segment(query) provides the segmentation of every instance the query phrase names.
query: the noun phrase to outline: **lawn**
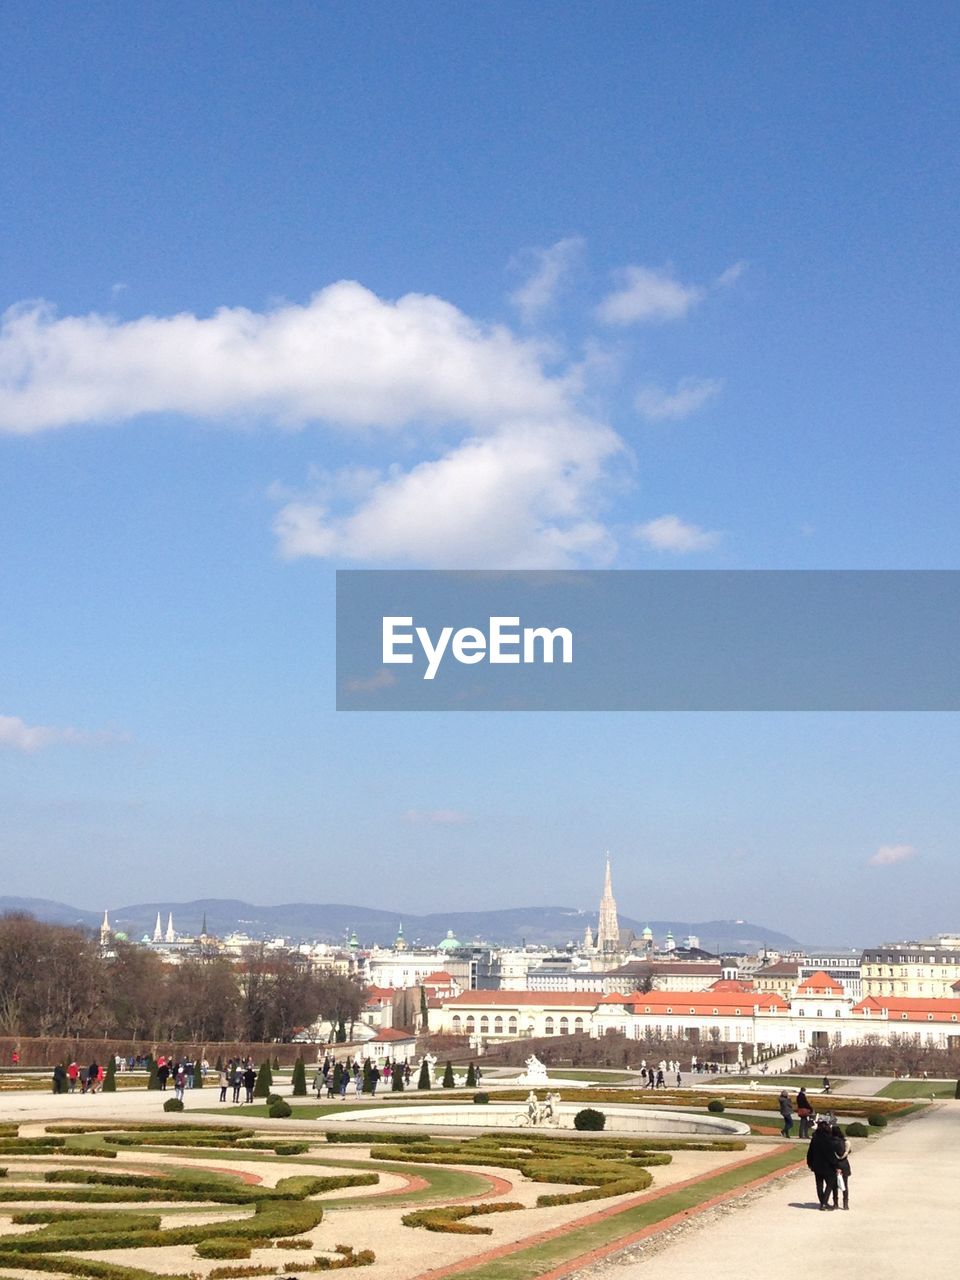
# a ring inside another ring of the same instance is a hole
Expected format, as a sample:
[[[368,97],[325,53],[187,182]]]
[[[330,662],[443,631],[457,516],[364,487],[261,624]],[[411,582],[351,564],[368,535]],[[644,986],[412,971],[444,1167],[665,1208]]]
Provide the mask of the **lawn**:
[[[893,1081],[880,1090],[877,1096],[886,1098],[905,1099],[954,1098],[957,1082],[953,1080],[944,1081],[940,1080],[905,1079]]]

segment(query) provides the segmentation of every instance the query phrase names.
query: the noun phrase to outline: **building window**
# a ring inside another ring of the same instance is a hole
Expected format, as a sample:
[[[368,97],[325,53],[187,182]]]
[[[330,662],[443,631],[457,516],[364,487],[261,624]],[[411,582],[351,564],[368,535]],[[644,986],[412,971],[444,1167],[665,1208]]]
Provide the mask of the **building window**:
[[[559,1021],[559,1033],[563,1036],[569,1034],[569,1022],[567,1016],[562,1016]]]
[[[549,1017],[545,1019],[544,1029],[545,1027],[545,1035],[552,1036],[554,1033],[554,1021],[552,1017]]]
[[[501,1016],[497,1016],[494,1020],[494,1034],[503,1034],[503,1020]]]

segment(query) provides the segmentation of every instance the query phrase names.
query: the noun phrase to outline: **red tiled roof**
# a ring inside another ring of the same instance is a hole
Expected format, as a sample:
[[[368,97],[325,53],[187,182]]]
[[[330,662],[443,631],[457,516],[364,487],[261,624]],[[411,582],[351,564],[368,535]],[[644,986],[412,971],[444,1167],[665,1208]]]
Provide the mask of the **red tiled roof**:
[[[750,992],[755,992],[755,988],[751,982],[735,979],[720,979],[708,988],[711,992],[721,991],[722,992],[737,992],[741,993]]]
[[[405,1032],[392,1028],[386,1028],[379,1031],[368,1044],[375,1041],[384,1042],[414,1041],[416,1037],[412,1032]]]
[[[576,993],[572,992],[510,991],[498,990],[470,990],[444,1001],[444,1006],[473,1006],[502,1007],[519,1006],[560,1007],[564,1006],[592,1008],[598,1003],[597,992]]]
[[[853,1007],[853,1012],[866,1018],[872,1016],[887,1017],[890,1021],[945,1022],[960,1021],[960,1001],[956,997],[926,998],[918,997],[868,996]]]
[[[844,989],[841,983],[823,970],[818,970],[808,976],[797,988],[797,995],[820,994],[844,994]]]
[[[424,977],[421,981],[422,985],[451,985],[455,980],[452,975],[445,971],[436,971]]]
[[[755,1007],[764,1010],[788,1009],[787,1003],[775,993],[704,990],[675,992],[653,990],[647,993],[634,993],[624,1003],[633,1007],[635,1014],[654,1013],[681,1016],[689,1013],[711,1016],[716,1009],[717,1016],[746,1016],[752,1014]]]

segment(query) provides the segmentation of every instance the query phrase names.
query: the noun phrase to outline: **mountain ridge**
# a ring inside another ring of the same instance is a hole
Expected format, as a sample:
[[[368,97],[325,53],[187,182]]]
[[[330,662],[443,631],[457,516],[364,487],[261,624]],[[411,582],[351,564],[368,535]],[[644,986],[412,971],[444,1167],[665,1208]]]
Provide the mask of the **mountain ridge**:
[[[263,907],[238,899],[201,898],[183,902],[153,901],[109,909],[110,925],[134,938],[152,933],[158,911],[164,926],[171,911],[176,929],[185,934],[198,934],[205,915],[209,932],[219,936],[242,931],[254,939],[282,936],[296,940],[342,941],[355,930],[361,946],[391,945],[402,922],[407,945],[436,946],[450,929],[463,944],[479,940],[492,945],[544,944],[552,947],[580,941],[587,925],[596,928],[596,913],[558,905],[413,914],[340,903],[286,903]],[[790,936],[755,923],[738,920],[687,921],[677,920],[639,921],[620,914],[620,926],[639,935],[647,922],[659,940],[672,930],[679,944],[687,934],[697,935],[704,950],[753,951],[765,946],[778,950],[796,949],[800,944]],[[0,913],[23,911],[45,922],[98,929],[103,915],[44,898],[0,896]]]

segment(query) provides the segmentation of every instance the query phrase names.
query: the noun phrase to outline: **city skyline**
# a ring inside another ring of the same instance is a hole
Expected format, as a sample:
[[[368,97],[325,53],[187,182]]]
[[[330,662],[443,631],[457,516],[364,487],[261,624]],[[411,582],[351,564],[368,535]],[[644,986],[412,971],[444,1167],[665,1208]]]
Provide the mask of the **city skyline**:
[[[345,715],[334,712],[334,573],[337,568],[957,569],[955,136],[957,84],[947,54],[960,36],[955,6],[709,6],[568,8],[500,3],[459,9],[418,0],[395,9],[307,3],[139,7],[14,1],[5,8],[0,55],[6,230],[0,260],[0,833],[7,894],[89,902],[98,876],[121,902],[157,897],[173,880],[188,898],[246,892],[271,900],[374,898],[395,912],[468,909],[478,902],[594,902],[597,859],[613,851],[619,900],[668,919],[746,918],[807,940],[931,935],[957,926],[943,911],[960,897],[960,745],[953,716],[921,713]]]

